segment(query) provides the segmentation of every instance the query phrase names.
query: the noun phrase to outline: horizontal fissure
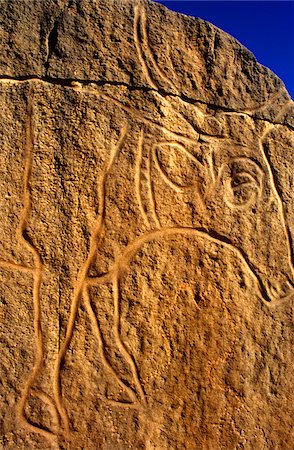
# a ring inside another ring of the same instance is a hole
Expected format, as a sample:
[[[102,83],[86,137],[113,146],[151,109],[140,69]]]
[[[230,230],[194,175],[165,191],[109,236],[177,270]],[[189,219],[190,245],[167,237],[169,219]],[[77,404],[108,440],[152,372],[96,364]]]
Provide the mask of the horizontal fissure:
[[[179,98],[184,102],[197,105],[198,104],[204,105],[215,111],[219,110],[228,113],[234,113],[246,115],[256,120],[265,122],[276,125],[282,125],[294,131],[294,127],[289,124],[271,121],[268,119],[255,117],[247,110],[237,110],[225,106],[212,103],[199,99],[193,99],[183,94],[180,95],[160,89],[156,89],[148,86],[140,85],[131,85],[125,82],[105,80],[89,80],[74,78],[64,78],[44,76],[39,76],[31,74],[33,75],[16,76],[0,75],[0,81],[22,82],[37,81],[65,87],[74,88],[79,84],[82,86],[96,85],[98,87],[109,86],[124,87],[131,91],[153,92],[157,92],[164,97],[172,97]]]

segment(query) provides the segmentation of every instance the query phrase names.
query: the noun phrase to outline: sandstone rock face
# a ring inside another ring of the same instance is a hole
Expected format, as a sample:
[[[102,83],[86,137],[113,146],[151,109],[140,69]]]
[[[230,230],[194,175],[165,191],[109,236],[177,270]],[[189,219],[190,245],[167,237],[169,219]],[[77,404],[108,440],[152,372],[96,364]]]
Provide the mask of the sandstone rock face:
[[[1,442],[2,449],[240,449],[293,449],[294,380],[293,329],[294,173],[294,106],[281,81],[231,37],[203,20],[178,15],[155,3],[133,0],[1,0],[0,104],[1,108],[0,196]]]

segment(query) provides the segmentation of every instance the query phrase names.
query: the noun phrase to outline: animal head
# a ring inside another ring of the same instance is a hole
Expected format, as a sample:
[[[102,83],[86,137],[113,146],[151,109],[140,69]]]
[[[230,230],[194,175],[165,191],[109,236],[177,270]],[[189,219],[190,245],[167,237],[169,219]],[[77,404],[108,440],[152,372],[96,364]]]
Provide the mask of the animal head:
[[[170,122],[177,125],[179,130],[191,130],[190,136],[179,133],[170,135],[163,129],[162,134],[155,137],[151,132],[145,132],[141,151],[148,161],[141,179],[147,179],[147,183],[142,182],[142,192],[148,190],[149,194],[143,193],[141,197],[148,198],[145,208],[145,215],[151,227],[159,228],[180,226],[204,230],[209,235],[231,246],[241,252],[250,270],[258,280],[263,298],[268,301],[289,297],[294,292],[294,279],[292,253],[288,228],[283,205],[276,186],[271,165],[263,144],[264,139],[272,126],[261,122],[257,124],[247,113],[215,111],[213,115],[196,103],[185,101],[173,81],[169,79],[158,65],[149,45],[145,13],[141,7],[137,6],[135,11],[134,34],[137,51],[146,80],[153,89],[157,102],[161,102],[164,116],[170,116]],[[157,81],[159,79],[174,92],[178,91],[178,95],[163,95]]]

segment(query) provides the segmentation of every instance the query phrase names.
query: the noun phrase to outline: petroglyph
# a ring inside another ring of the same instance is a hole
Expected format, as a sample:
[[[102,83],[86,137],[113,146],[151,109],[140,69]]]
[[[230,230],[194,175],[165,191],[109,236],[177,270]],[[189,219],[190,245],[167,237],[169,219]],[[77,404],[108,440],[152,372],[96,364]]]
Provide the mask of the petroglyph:
[[[24,385],[18,404],[17,411],[17,417],[20,423],[30,431],[39,433],[46,438],[50,440],[55,440],[54,434],[34,424],[27,418],[25,409],[29,396],[37,397],[48,406],[51,412],[53,420],[53,426],[57,428],[59,420],[55,405],[51,398],[44,392],[33,388],[34,385],[42,369],[44,361],[43,336],[41,324],[40,289],[42,281],[42,262],[40,254],[33,244],[27,231],[27,227],[31,206],[31,190],[30,186],[33,158],[34,145],[33,124],[33,90],[31,87],[28,94],[27,109],[27,116],[25,126],[25,137],[24,154],[23,158],[24,162],[23,181],[23,196],[22,201],[23,207],[20,217],[19,226],[16,232],[19,242],[33,255],[34,267],[27,267],[13,262],[1,260],[0,267],[7,270],[19,271],[33,275],[33,299],[34,321],[34,356],[35,362],[30,374]]]
[[[41,325],[40,294],[40,287],[42,280],[42,262],[38,251],[31,242],[30,238],[27,233],[27,226],[28,218],[31,206],[30,187],[30,180],[32,168],[33,152],[34,141],[33,134],[33,103],[31,92],[28,97],[28,103],[26,129],[26,136],[24,152],[24,170],[23,193],[23,210],[20,219],[19,229],[17,231],[18,237],[26,248],[32,253],[34,261],[33,284],[34,325],[35,339],[35,364],[23,390],[18,409],[18,417],[21,423],[25,425],[30,431],[38,431],[46,437],[53,437],[46,430],[40,429],[35,426],[28,421],[25,414],[25,406],[27,399],[30,394],[31,389],[41,370],[43,362],[43,341]],[[50,406],[54,409],[53,405],[49,398],[44,393],[36,391],[34,395],[49,402]]]
[[[43,352],[39,294],[42,271],[41,259],[26,233],[26,227],[30,206],[30,182],[33,156],[32,95],[28,103],[28,119],[26,129],[23,212],[20,221],[19,238],[34,256],[35,268],[30,268],[7,261],[0,262],[3,268],[32,273],[34,278],[34,303],[36,346],[36,361],[19,403],[19,419],[29,430],[37,432],[50,439],[54,437],[54,433],[31,424],[25,415],[25,407],[29,396],[34,395],[49,405],[52,412],[53,429],[58,427],[60,417],[65,435],[69,433],[70,427],[68,415],[63,404],[60,381],[60,370],[72,338],[78,310],[82,297],[99,347],[99,355],[104,365],[130,397],[131,403],[111,402],[116,406],[140,408],[137,393],[142,403],[146,402],[135,361],[122,340],[120,333],[120,306],[119,281],[135,253],[139,252],[143,244],[162,237],[175,234],[196,235],[226,247],[242,261],[244,268],[254,280],[257,289],[264,300],[269,301],[269,295],[259,274],[244,249],[234,242],[227,233],[219,233],[206,206],[219,190],[223,196],[223,200],[229,208],[244,211],[263,202],[263,196],[273,191],[280,205],[282,205],[274,185],[269,165],[263,151],[263,166],[246,155],[250,150],[239,147],[240,156],[231,157],[218,168],[216,164],[218,157],[217,150],[213,150],[208,154],[207,162],[201,163],[199,159],[187,150],[185,136],[177,135],[177,141],[174,134],[163,128],[160,131],[170,135],[170,140],[154,143],[146,151],[143,147],[150,143],[150,132],[145,136],[142,129],[139,134],[137,164],[134,178],[138,203],[142,218],[149,229],[153,226],[158,229],[144,234],[125,249],[108,272],[98,277],[90,277],[89,272],[103,236],[106,211],[105,206],[107,195],[107,177],[125,141],[130,126],[123,127],[120,138],[99,178],[97,191],[99,202],[97,219],[92,231],[88,256],[78,275],[71,304],[70,314],[65,336],[59,351],[53,376],[54,402],[46,393],[32,389],[42,367],[44,356]],[[112,281],[113,285],[114,313],[114,328],[115,344],[131,369],[137,394],[125,384],[105,356],[103,340],[98,320],[91,306],[89,287]],[[155,198],[154,186],[156,178],[153,171],[157,171],[164,183],[171,189],[179,194],[192,195],[198,210],[198,221],[202,213],[208,222],[208,227],[198,227],[192,222],[184,227],[177,226],[177,222],[163,226],[160,217],[163,211]],[[142,182],[142,169],[144,157],[146,183]],[[144,206],[143,197],[149,199],[149,206]],[[193,144],[199,149],[199,141],[192,140]],[[270,189],[264,186],[269,179]],[[203,182],[203,176],[208,178],[208,183]],[[211,143],[215,148],[216,142],[214,138]],[[144,185],[148,192],[142,192]],[[175,162],[178,157],[180,165]],[[134,117],[138,120],[138,112]],[[288,287],[284,287],[286,295]],[[201,173],[200,179],[196,172]]]
[[[99,355],[107,370],[114,376],[118,383],[129,395],[131,403],[112,402],[113,405],[140,408],[136,393],[124,383],[105,356],[103,340],[99,326],[99,321],[91,306],[89,287],[112,281],[113,285],[114,313],[114,329],[115,343],[126,362],[130,366],[137,392],[142,403],[146,402],[135,361],[122,340],[120,333],[120,304],[119,281],[135,253],[139,252],[144,243],[174,234],[196,235],[226,247],[242,261],[244,268],[254,280],[257,289],[264,300],[269,301],[269,295],[260,276],[244,249],[233,241],[227,233],[219,233],[206,206],[216,194],[219,189],[224,201],[229,208],[244,211],[263,202],[263,195],[267,195],[265,185],[265,179],[269,180],[270,190],[279,198],[273,184],[271,172],[265,176],[264,169],[271,170],[263,152],[264,168],[246,155],[249,150],[243,149],[245,156],[229,157],[226,163],[216,168],[216,151],[210,153],[207,163],[203,163],[185,148],[185,136],[177,136],[177,141],[173,140],[175,135],[164,128],[160,131],[170,134],[172,139],[152,144],[151,149],[144,151],[145,139],[143,129],[139,134],[137,163],[135,177],[135,181],[138,204],[143,220],[148,227],[152,226],[148,217],[152,217],[156,230],[144,234],[125,249],[108,272],[98,277],[90,277],[89,272],[102,239],[106,212],[105,203],[107,196],[107,177],[125,141],[129,127],[123,127],[120,138],[109,159],[103,172],[99,178],[97,191],[99,200],[97,220],[93,227],[88,257],[79,272],[74,290],[66,333],[58,354],[53,379],[54,401],[43,392],[32,389],[42,367],[44,356],[43,352],[39,294],[42,271],[41,257],[26,234],[26,226],[31,203],[30,196],[30,182],[33,156],[32,95],[28,103],[28,117],[26,132],[23,209],[19,229],[19,238],[34,256],[35,268],[30,268],[6,261],[0,262],[3,268],[32,273],[34,278],[34,303],[36,350],[36,362],[22,395],[18,411],[20,422],[30,430],[37,432],[50,439],[54,437],[54,433],[31,424],[25,415],[25,407],[29,396],[34,395],[49,405],[52,412],[53,429],[58,427],[60,417],[64,434],[68,435],[70,428],[68,414],[63,404],[60,381],[60,370],[72,338],[78,310],[82,297],[99,347]],[[153,171],[157,171],[169,188],[180,194],[189,194],[194,197],[199,216],[204,214],[208,220],[208,227],[198,227],[193,223],[181,228],[175,222],[168,227],[162,225],[160,220],[161,210],[155,199],[154,186],[156,178]],[[141,174],[143,161],[143,152],[145,156],[145,166],[149,204],[149,208],[143,205]],[[179,158],[183,166],[179,172],[172,173],[179,166],[173,161],[165,158]],[[200,182],[206,172],[208,178],[207,189]],[[197,172],[202,172],[202,178],[197,177]],[[145,138],[150,142],[150,133]],[[199,148],[199,142],[193,141]]]
[[[1,197],[6,198],[10,171],[21,169],[21,185],[13,191],[16,207],[11,200],[3,215],[0,256],[1,298],[6,333],[13,333],[13,318],[25,288],[33,297],[22,327],[26,343],[31,341],[32,347],[11,355],[13,369],[4,391],[13,406],[9,413],[22,428],[4,419],[4,446],[36,448],[93,448],[207,448],[251,446],[264,449],[274,444],[288,449],[291,435],[289,399],[293,340],[290,335],[294,287],[292,217],[294,213],[292,193],[293,176],[290,170],[292,129],[286,118],[293,105],[282,87],[267,74],[259,87],[251,85],[261,68],[248,57],[248,70],[255,70],[246,89],[240,81],[230,98],[225,88],[217,100],[218,84],[212,69],[221,60],[224,67],[219,79],[232,79],[220,49],[231,49],[240,68],[240,56],[229,38],[223,39],[220,31],[207,24],[208,37],[201,34],[201,26],[175,16],[175,30],[182,29],[181,20],[185,20],[185,37],[178,31],[179,50],[174,49],[176,39],[159,39],[170,13],[142,0],[119,5],[87,1],[56,5],[51,17],[57,17],[45,39],[44,74],[0,75],[2,115],[24,135],[16,140],[21,156],[14,165],[3,158],[3,178],[0,182]],[[98,10],[103,20],[95,32],[106,34],[98,44],[93,36],[91,59],[81,54],[85,72],[91,72],[97,58],[102,72],[95,77],[72,76],[68,66],[69,42],[83,42],[88,52],[88,27]],[[119,30],[133,50],[114,62],[133,79],[129,82],[113,74],[111,46]],[[198,60],[203,72],[180,66],[187,56],[192,65]],[[209,76],[202,62],[204,53],[213,66]],[[74,17],[82,23],[65,37]],[[259,105],[256,97],[248,100],[248,91],[254,96],[259,88],[263,94]],[[103,19],[108,9],[116,28]],[[15,106],[5,96],[9,89],[12,100],[16,88]],[[3,137],[3,147],[8,155],[11,147]],[[64,60],[65,73],[57,67],[58,60]],[[274,141],[275,136],[285,136],[285,142]],[[24,365],[22,375],[14,368]],[[233,106],[239,95],[240,107]],[[9,225],[11,236],[5,241]],[[10,431],[16,440],[9,441]],[[103,53],[109,56],[103,64]],[[281,425],[274,421],[281,416]]]

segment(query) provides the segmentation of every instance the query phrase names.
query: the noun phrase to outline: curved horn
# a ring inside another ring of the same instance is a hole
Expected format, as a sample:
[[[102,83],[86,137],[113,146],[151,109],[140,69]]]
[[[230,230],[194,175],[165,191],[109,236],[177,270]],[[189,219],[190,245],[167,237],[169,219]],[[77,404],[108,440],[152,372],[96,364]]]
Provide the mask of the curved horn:
[[[157,62],[150,46],[147,28],[147,20],[146,13],[141,1],[137,0],[134,9],[134,41],[143,74],[148,83],[158,94],[168,107],[170,113],[175,113],[186,126],[190,127],[192,135],[195,136],[195,132],[199,134],[222,137],[222,126],[216,119],[205,113],[193,102],[186,101],[178,88],[172,80],[162,71]],[[167,86],[171,89],[170,96],[167,91],[164,95],[162,87]]]
[[[147,30],[147,25],[146,14],[144,9],[141,5],[137,3],[135,7],[134,18],[134,39],[137,51],[142,67],[142,69],[147,80],[152,87],[157,90],[161,88],[154,78],[153,73],[157,75],[159,79],[172,88],[172,90],[179,94],[179,91],[175,85],[163,72],[159,67],[155,59],[149,44],[149,40]]]

